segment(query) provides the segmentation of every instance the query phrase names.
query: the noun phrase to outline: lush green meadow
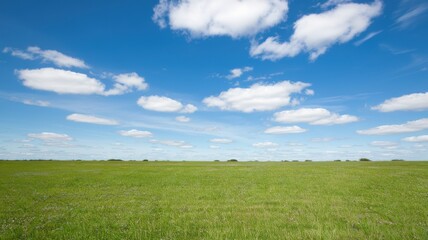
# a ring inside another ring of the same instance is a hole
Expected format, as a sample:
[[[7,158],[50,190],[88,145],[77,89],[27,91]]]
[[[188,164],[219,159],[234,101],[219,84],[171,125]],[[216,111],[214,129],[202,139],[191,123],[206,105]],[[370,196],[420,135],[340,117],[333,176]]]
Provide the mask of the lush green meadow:
[[[236,163],[216,162],[133,162],[57,161],[0,161],[0,239],[428,239],[428,162],[240,162]]]

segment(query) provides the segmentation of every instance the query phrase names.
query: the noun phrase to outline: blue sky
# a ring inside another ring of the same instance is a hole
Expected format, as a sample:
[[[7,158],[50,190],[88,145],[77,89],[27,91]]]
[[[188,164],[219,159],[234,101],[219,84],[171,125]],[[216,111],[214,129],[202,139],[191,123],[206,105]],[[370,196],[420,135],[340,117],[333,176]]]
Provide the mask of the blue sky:
[[[379,160],[395,159],[426,160],[428,156],[428,4],[423,0],[364,1],[330,0],[323,1],[249,0],[204,0],[154,1],[92,1],[83,4],[73,1],[45,1],[41,4],[31,1],[1,1],[0,6],[0,112],[0,159],[103,159],[110,158],[133,159],[207,160],[236,158],[242,160],[324,160],[369,158]]]

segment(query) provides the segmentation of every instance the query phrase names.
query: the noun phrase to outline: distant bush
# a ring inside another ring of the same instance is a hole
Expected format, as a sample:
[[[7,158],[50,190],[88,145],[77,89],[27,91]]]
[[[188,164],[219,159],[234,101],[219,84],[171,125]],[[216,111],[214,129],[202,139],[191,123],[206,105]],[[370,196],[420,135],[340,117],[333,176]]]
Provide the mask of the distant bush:
[[[148,159],[144,159],[143,162],[148,162],[149,160]]]
[[[370,159],[366,158],[360,158],[359,161],[372,161]]]
[[[292,160],[292,162],[300,162],[297,160]]]
[[[214,160],[214,162],[220,162],[220,160]]]
[[[289,162],[289,160],[282,160],[282,162]]]
[[[350,162],[350,160],[345,160],[346,162]]]
[[[124,160],[118,159],[109,159],[106,161],[122,161]]]
[[[238,162],[238,160],[236,159],[231,159],[227,160],[227,162]]]
[[[305,162],[312,162],[312,160],[305,160]]]
[[[337,159],[339,160],[334,160],[334,162],[341,162],[341,160]]]
[[[393,159],[390,161],[405,161],[402,159]]]

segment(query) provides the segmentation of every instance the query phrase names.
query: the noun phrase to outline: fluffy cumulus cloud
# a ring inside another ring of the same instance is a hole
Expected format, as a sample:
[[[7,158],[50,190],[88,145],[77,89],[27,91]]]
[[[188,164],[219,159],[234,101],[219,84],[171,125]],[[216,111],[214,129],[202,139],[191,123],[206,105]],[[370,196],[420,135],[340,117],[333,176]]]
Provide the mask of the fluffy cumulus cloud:
[[[302,133],[308,131],[298,126],[274,126],[276,127],[272,127],[265,130],[264,133],[269,134],[289,134]]]
[[[210,139],[210,142],[214,143],[225,144],[232,143],[232,140],[231,139],[219,138],[213,138],[215,139]]]
[[[19,79],[23,81],[24,86],[35,89],[40,90],[50,91],[62,94],[103,94],[105,87],[101,82],[84,74],[66,70],[51,68],[41,68],[39,69],[28,69],[20,70],[16,71]]]
[[[246,72],[252,71],[254,69],[251,67],[246,66],[248,67],[239,68],[235,68],[230,70],[230,74],[225,77],[228,79],[232,79],[237,78],[241,76]]]
[[[130,73],[126,73],[112,76],[115,81],[114,88],[111,89],[105,92],[105,95],[120,95],[125,93],[130,92],[134,89],[140,90],[144,90],[148,88],[148,84],[146,83],[144,78],[139,76],[137,73],[134,72]]]
[[[258,142],[260,143],[256,143],[252,144],[253,147],[262,148],[268,148],[277,147],[278,145],[277,143],[269,142]]]
[[[357,117],[350,115],[340,115],[333,113],[326,109],[322,108],[303,108],[296,110],[290,110],[278,112],[274,114],[274,121],[278,122],[287,123],[308,123],[312,125],[328,125],[343,124],[358,121]]]
[[[428,92],[424,92],[426,93],[417,93],[406,95],[404,95],[400,97],[388,99],[379,105],[372,107],[373,110],[377,110],[381,112],[405,111],[414,111],[427,110],[428,108]]]
[[[311,85],[309,83],[282,81],[274,84],[262,84],[258,83],[253,85],[248,88],[232,88],[226,91],[221,92],[219,96],[211,96],[204,99],[203,102],[210,107],[217,107],[223,110],[247,112],[247,113],[257,111],[265,111],[274,110],[284,106],[296,104],[297,100],[291,98],[291,94],[297,93],[301,93],[302,90]]]
[[[30,138],[37,139],[48,142],[62,142],[71,141],[72,139],[69,135],[50,132],[43,132],[41,133],[31,133],[27,135]]]
[[[72,67],[81,68],[89,68],[83,60],[68,56],[58,51],[54,50],[43,50],[37,46],[33,46],[26,49],[27,50],[22,50],[10,48],[8,47],[3,50],[4,53],[9,53],[13,56],[18,57],[22,59],[29,60],[40,59],[44,62],[49,62],[59,67],[66,67],[68,68]]]
[[[143,78],[139,77],[136,73],[118,75],[114,77],[116,83],[112,89],[108,90],[102,82],[85,74],[71,71],[53,68],[41,68],[39,69],[29,69],[17,70],[16,73],[23,82],[24,86],[34,89],[55,92],[61,94],[81,94],[85,95],[94,94],[105,95],[105,96],[122,94],[131,91],[133,87],[141,90],[147,88],[147,84],[145,83]]]
[[[146,97],[144,96],[139,98],[137,102],[138,105],[147,110],[162,112],[173,112],[192,113],[196,111],[197,107],[191,104],[184,105],[180,102],[170,98],[162,96],[158,96],[154,95],[155,96],[150,96]]]
[[[125,130],[119,131],[119,134],[123,136],[129,137],[140,138],[152,137],[153,135],[152,133],[148,131],[144,131],[133,129],[131,130]]]
[[[65,118],[68,120],[78,122],[95,124],[104,125],[117,125],[118,123],[118,122],[114,120],[97,117],[89,115],[79,114],[74,113],[74,114],[69,115]]]
[[[401,140],[408,142],[428,142],[428,135],[422,135],[420,136],[413,136],[404,138]]]
[[[335,44],[348,42],[356,36],[367,29],[371,23],[373,18],[381,14],[382,8],[382,4],[380,0],[375,0],[372,4],[352,3],[345,3],[339,4],[332,9],[318,14],[310,14],[302,17],[294,23],[294,32],[288,42],[280,42],[278,37],[269,37],[264,42],[260,43],[253,42],[250,52],[251,56],[255,57],[259,57],[263,59],[276,60],[285,57],[293,57],[302,52],[309,52],[311,60],[315,60],[320,55],[326,52],[328,48]]]
[[[220,36],[225,35],[235,38],[245,36],[250,36],[276,25],[286,18],[289,3],[285,0],[170,0],[160,0],[159,4],[154,9],[153,20],[162,28],[169,26],[171,29],[185,31],[194,37],[215,36]]]
[[[383,125],[369,129],[365,130],[358,130],[357,132],[358,134],[367,135],[380,135],[395,134],[413,132],[421,131],[427,129],[428,129],[428,118],[422,118],[424,119],[420,119],[413,121],[409,121],[403,124],[391,125]]]

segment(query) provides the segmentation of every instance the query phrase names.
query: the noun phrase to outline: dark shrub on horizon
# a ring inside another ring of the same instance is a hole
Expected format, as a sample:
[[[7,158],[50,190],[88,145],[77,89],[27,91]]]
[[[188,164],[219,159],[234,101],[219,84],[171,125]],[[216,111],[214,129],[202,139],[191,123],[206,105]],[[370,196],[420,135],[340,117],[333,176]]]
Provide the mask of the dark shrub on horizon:
[[[227,162],[238,162],[238,160],[236,159],[231,159],[227,160]]]
[[[109,159],[106,161],[122,161],[124,160],[118,159]]]
[[[341,160],[334,160],[334,162],[341,162]]]
[[[312,162],[312,160],[305,160],[305,162]]]
[[[390,161],[405,161],[402,159],[393,159]]]
[[[214,162],[220,162],[220,160],[214,160]]]
[[[372,161],[370,159],[366,158],[360,158],[359,161]]]
[[[148,159],[144,159],[143,162],[145,162],[150,161]]]

